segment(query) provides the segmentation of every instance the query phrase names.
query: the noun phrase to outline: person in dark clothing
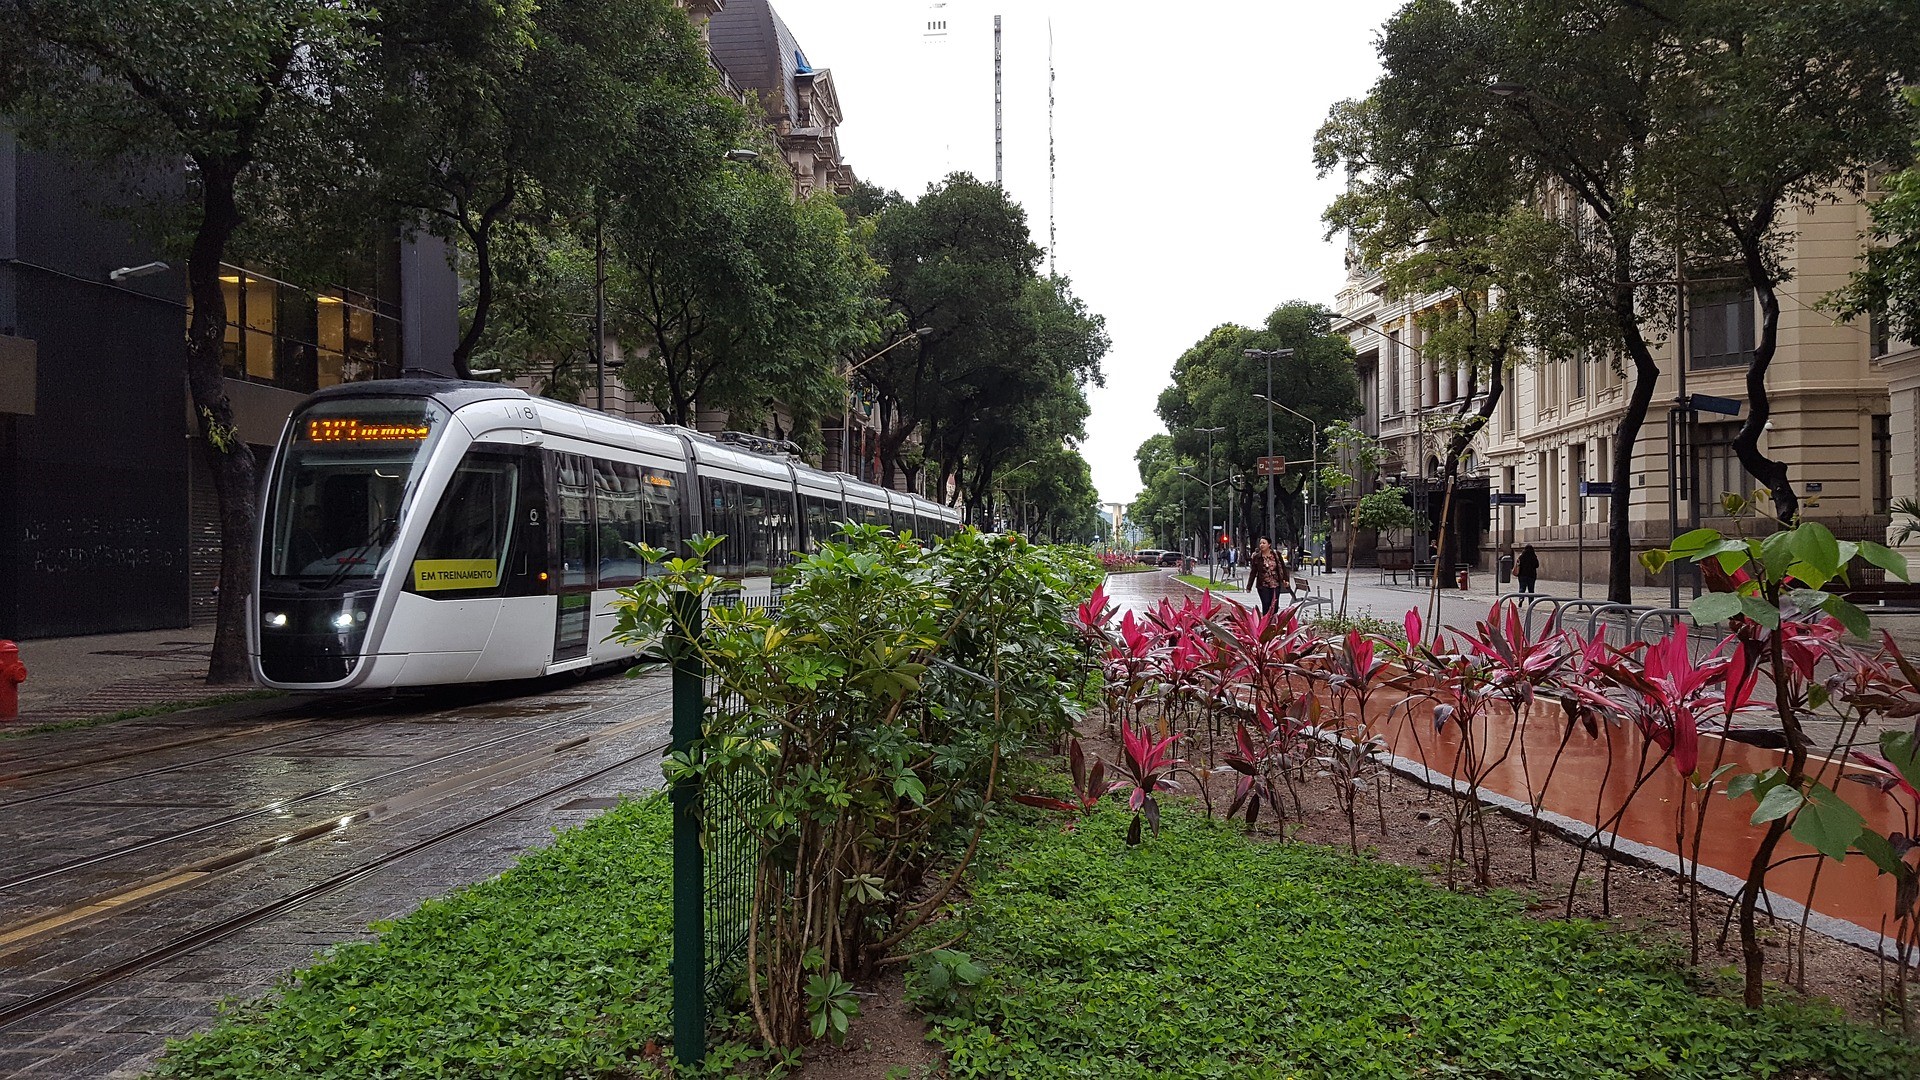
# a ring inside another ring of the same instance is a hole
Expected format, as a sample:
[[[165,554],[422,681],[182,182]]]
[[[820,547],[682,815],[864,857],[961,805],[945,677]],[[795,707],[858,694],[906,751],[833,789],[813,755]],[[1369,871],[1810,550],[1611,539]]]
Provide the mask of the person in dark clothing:
[[[1248,586],[1258,592],[1262,614],[1271,613],[1277,601],[1278,593],[1286,576],[1285,567],[1266,539],[1262,538],[1248,561],[1249,576]]]
[[[1519,586],[1522,593],[1534,593],[1539,567],[1539,559],[1532,544],[1524,546],[1516,564],[1515,571],[1519,581]]]

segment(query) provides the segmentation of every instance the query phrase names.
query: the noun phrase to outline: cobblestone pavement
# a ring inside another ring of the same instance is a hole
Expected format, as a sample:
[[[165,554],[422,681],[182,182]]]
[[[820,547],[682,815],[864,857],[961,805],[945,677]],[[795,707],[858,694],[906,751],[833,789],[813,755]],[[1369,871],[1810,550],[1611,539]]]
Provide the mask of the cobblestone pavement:
[[[330,944],[367,937],[367,925],[507,869],[521,853],[625,796],[660,787],[659,754],[670,726],[666,672],[644,670],[640,677],[549,683],[511,697],[475,691],[303,701],[214,723],[190,713],[103,729],[36,735],[0,758],[0,1076],[37,1079],[135,1076],[151,1065],[165,1040],[205,1027],[221,999],[256,997]],[[310,893],[278,914],[171,955],[155,953],[198,932]],[[29,1010],[29,1005],[94,977],[119,975],[81,995]],[[519,809],[449,837],[448,833],[523,804]]]

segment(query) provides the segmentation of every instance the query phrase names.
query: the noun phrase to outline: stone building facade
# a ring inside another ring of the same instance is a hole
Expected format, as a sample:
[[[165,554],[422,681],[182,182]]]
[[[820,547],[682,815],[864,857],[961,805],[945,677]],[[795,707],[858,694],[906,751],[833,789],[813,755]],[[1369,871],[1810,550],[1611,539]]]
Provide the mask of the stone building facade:
[[[1661,545],[1679,530],[1697,526],[1739,528],[1720,509],[1723,493],[1751,493],[1757,486],[1732,453],[1740,418],[1697,411],[1677,441],[1669,425],[1686,421],[1676,410],[1676,339],[1670,334],[1653,349],[1662,374],[1635,447],[1630,489],[1609,497],[1581,495],[1581,482],[1611,482],[1613,440],[1630,391],[1631,372],[1605,358],[1525,357],[1509,375],[1506,393],[1470,451],[1455,495],[1461,562],[1484,572],[1509,545],[1533,544],[1540,556],[1542,578],[1605,583],[1609,498],[1626,498],[1636,551]],[[1793,276],[1780,289],[1779,344],[1768,378],[1773,414],[1760,449],[1787,465],[1806,519],[1822,521],[1842,537],[1880,539],[1887,530],[1892,498],[1914,492],[1914,409],[1920,405],[1920,358],[1876,339],[1867,323],[1837,323],[1818,306],[1856,267],[1868,212],[1857,198],[1787,212],[1790,239],[1783,257]],[[1417,512],[1438,518],[1440,461],[1446,442],[1444,425],[1471,391],[1470,411],[1479,405],[1487,383],[1425,361],[1417,316],[1448,301],[1447,296],[1388,297],[1379,274],[1350,258],[1350,276],[1336,303],[1357,354],[1365,404],[1361,424],[1385,443],[1392,457],[1382,476],[1410,487]],[[1751,290],[1689,288],[1687,392],[1747,403],[1743,380],[1760,320]],[[1912,383],[1900,408],[1889,398],[1890,377]],[[1409,555],[1425,555],[1428,534],[1419,530],[1406,543]],[[1493,505],[1496,492],[1525,498],[1524,505]],[[1678,476],[1680,489],[1670,512],[1669,486]],[[1685,468],[1672,467],[1676,444]],[[1636,584],[1654,584],[1636,568]]]

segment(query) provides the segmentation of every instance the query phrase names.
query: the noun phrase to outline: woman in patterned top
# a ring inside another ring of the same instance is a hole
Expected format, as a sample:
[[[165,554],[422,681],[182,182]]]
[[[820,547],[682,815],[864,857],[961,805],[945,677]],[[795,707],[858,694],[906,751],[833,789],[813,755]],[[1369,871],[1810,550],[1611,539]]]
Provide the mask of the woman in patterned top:
[[[1259,593],[1261,614],[1271,613],[1287,571],[1266,539],[1262,538],[1248,561],[1249,576],[1247,585]]]

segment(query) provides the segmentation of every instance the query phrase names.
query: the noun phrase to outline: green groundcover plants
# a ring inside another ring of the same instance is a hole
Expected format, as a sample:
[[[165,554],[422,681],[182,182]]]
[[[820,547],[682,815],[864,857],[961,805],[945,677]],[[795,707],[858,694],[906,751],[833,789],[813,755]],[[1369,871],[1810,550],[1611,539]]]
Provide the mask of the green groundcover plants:
[[[670,812],[664,797],[624,804],[533,852],[502,876],[432,902],[388,925],[374,941],[339,946],[264,1000],[236,1008],[207,1032],[172,1044],[156,1070],[158,1076],[212,1078],[487,1076],[517,1078],[658,1075],[642,1057],[648,1041],[662,1041],[669,1028]]]
[[[1503,1077],[1912,1077],[1920,1074],[1920,1056],[1912,1045],[1844,1021],[1830,1008],[1778,999],[1757,1012],[1691,985],[1675,957],[1594,923],[1533,920],[1515,895],[1471,896],[1430,886],[1409,870],[1313,845],[1254,842],[1225,825],[1170,808],[1160,837],[1128,848],[1125,809],[1112,804],[1069,831],[1004,818],[990,830],[961,949],[989,974],[966,992],[955,992],[938,959],[923,960],[908,987],[935,1012],[933,1038],[948,1048],[954,1077]]]

